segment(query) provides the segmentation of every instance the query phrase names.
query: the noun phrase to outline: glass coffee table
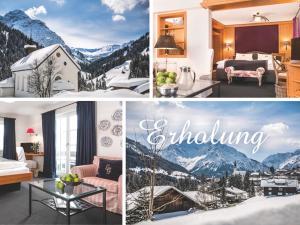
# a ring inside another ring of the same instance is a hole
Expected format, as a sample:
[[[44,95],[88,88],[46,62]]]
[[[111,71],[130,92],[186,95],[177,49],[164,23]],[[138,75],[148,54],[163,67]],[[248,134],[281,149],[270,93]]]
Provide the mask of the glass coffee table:
[[[213,93],[215,91],[217,92],[216,96],[219,97],[221,96],[221,92],[220,87],[221,82],[220,81],[206,80],[196,80],[194,83],[193,87],[189,90],[178,90],[176,95],[170,97],[181,98],[191,98],[195,97],[200,94],[211,89],[212,89]],[[154,96],[161,98],[164,98],[164,96],[161,96],[161,95],[155,87],[154,92]]]
[[[101,208],[88,202],[82,199],[96,194],[102,193],[103,197],[103,203],[102,207],[103,211],[103,223],[106,224],[106,189],[101,187],[97,187],[85,183],[75,186],[66,185],[63,191],[57,188],[55,182],[55,181],[59,179],[44,179],[46,180],[35,181],[29,183],[29,214],[31,217],[32,209],[32,201],[38,202],[46,206],[60,214],[67,217],[67,224],[70,224],[71,215],[72,216],[77,214],[88,210],[92,208]],[[37,189],[49,195],[49,198],[39,200],[35,199],[32,199],[32,190],[33,188]]]

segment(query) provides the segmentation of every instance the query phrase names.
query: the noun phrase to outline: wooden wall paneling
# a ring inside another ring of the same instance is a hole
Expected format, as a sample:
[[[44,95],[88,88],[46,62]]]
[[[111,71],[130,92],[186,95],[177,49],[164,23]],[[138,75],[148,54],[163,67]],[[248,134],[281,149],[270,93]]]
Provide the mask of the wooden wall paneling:
[[[213,62],[214,64],[217,62],[223,60],[223,39],[224,25],[221,23],[213,19],[212,23],[213,27],[213,40],[214,58]]]
[[[258,6],[271,5],[277,4],[290,3],[296,2],[299,0],[204,0],[201,4],[203,8],[208,8],[214,11],[219,10],[225,10],[241,8],[245,8]]]
[[[287,49],[286,51],[286,46],[282,43],[285,41],[291,41],[291,40],[293,37],[293,23],[291,22],[287,23],[283,23],[279,24],[279,53],[284,54],[285,54],[286,59],[290,59],[291,57],[291,46],[290,44]]]
[[[235,28],[233,27],[226,27],[224,28],[223,39],[223,55],[224,59],[232,59],[234,57],[235,53]],[[226,48],[225,43],[231,43],[231,47],[229,48],[230,49]]]

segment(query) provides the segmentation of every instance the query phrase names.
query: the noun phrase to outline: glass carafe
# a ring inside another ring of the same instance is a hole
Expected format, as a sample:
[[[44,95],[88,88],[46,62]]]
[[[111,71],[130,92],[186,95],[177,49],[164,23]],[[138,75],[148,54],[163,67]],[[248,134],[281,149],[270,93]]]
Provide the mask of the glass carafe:
[[[190,67],[183,66],[185,67],[180,67],[180,74],[177,79],[177,84],[180,90],[189,90],[193,87],[195,80],[195,72],[192,72]]]

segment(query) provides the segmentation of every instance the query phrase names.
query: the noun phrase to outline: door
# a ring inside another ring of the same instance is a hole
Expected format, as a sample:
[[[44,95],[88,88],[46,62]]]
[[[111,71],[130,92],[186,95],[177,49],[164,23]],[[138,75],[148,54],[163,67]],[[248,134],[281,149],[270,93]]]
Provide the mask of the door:
[[[68,111],[70,112],[60,113],[56,115],[56,172],[58,176],[60,176],[71,172],[71,167],[75,166],[76,160],[76,156],[77,134],[77,116],[76,111]]]

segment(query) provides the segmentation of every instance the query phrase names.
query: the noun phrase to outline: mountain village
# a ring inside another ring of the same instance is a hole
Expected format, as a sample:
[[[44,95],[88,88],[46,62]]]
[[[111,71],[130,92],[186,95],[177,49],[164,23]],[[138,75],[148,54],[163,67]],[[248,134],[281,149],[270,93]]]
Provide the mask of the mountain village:
[[[217,212],[218,210],[238,207],[245,202],[265,199],[266,201],[270,198],[277,197],[285,197],[300,194],[300,167],[295,163],[291,165],[282,167],[266,166],[262,170],[240,169],[243,162],[235,161],[227,163],[233,167],[225,167],[221,162],[227,158],[220,159],[221,161],[214,161],[216,167],[223,167],[223,175],[214,176],[213,173],[205,173],[211,175],[204,175],[201,173],[190,173],[191,170],[184,172],[175,171],[178,169],[184,169],[180,165],[167,167],[161,160],[167,160],[174,156],[174,150],[167,158],[167,153],[154,154],[146,147],[138,143],[128,139],[127,144],[127,159],[129,162],[127,168],[127,220],[129,224],[148,224],[147,221],[160,222],[164,223],[164,219],[177,218],[189,215],[196,215],[201,212],[200,219],[207,212]],[[277,164],[272,160],[277,157],[274,155],[266,159],[265,163],[270,165],[270,162]],[[291,158],[299,157],[300,150],[298,150],[293,153],[289,153]],[[229,151],[228,148],[223,146],[223,151]],[[138,158],[142,163],[134,163]],[[210,169],[207,163],[206,171]],[[284,161],[280,165],[286,165]],[[185,152],[190,152],[187,148]]]

